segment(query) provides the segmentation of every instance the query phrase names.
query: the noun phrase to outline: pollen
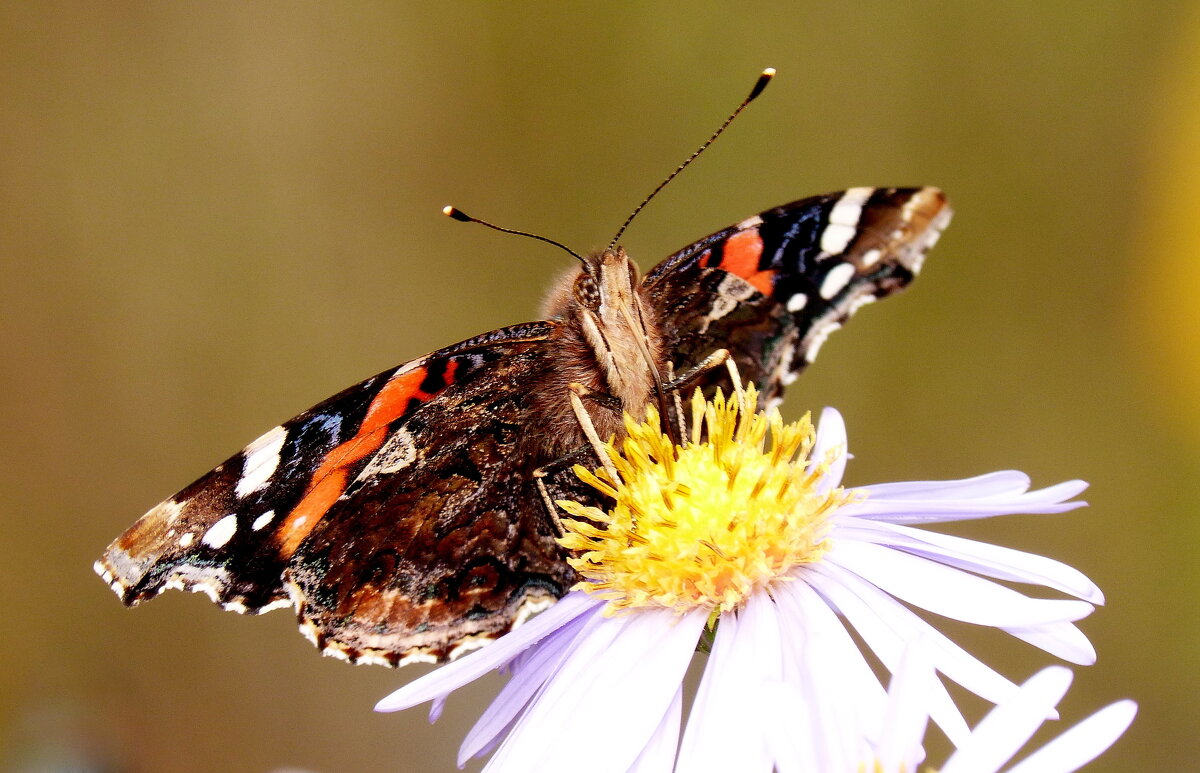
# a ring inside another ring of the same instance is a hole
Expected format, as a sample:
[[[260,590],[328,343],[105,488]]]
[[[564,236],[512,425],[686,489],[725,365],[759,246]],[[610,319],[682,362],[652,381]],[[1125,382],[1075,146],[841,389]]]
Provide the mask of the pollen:
[[[834,457],[809,462],[816,435],[810,416],[786,425],[776,411],[754,412],[758,394],[752,385],[726,399],[720,391],[708,402],[697,389],[691,403],[691,437],[677,445],[663,432],[659,414],[651,407],[642,423],[625,416],[626,437],[618,444],[610,441],[602,446],[610,464],[593,471],[576,465],[579,478],[615,502],[609,511],[563,499],[557,503],[570,517],[561,519],[565,533],[558,542],[572,553],[567,560],[581,577],[577,587],[607,601],[606,614],[639,607],[669,608],[681,613],[701,608],[717,614],[739,608],[750,595],[787,580],[796,568],[819,561],[829,547],[829,516],[851,497],[841,489],[819,486]]]

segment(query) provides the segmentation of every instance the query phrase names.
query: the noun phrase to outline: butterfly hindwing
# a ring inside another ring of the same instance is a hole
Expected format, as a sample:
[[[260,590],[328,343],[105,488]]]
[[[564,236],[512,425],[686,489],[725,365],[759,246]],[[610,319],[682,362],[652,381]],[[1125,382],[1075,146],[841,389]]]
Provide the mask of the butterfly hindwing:
[[[938,189],[926,188],[860,188],[808,198],[766,211],[716,233],[675,253],[648,273],[643,282],[655,304],[666,336],[671,340],[675,372],[687,369],[719,347],[729,349],[744,379],[759,383],[765,399],[773,400],[817,354],[825,338],[861,306],[904,288],[919,271],[925,252],[933,246],[952,213]],[[720,382],[723,373],[714,370],[707,381]]]

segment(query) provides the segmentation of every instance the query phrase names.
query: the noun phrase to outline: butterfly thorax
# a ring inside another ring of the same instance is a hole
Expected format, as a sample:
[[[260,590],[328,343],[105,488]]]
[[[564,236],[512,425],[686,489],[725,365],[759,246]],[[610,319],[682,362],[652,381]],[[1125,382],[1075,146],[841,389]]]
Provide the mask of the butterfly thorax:
[[[563,419],[556,433],[563,437],[565,447],[582,442],[566,393],[572,382],[581,384],[595,396],[585,402],[602,438],[621,434],[621,411],[626,411],[640,419],[647,404],[656,401],[666,374],[661,330],[651,304],[641,284],[638,268],[620,246],[587,256],[580,268],[563,277],[558,287],[550,295],[545,307],[546,318],[562,323],[560,345],[554,352],[553,377],[546,382],[543,400],[550,414]]]

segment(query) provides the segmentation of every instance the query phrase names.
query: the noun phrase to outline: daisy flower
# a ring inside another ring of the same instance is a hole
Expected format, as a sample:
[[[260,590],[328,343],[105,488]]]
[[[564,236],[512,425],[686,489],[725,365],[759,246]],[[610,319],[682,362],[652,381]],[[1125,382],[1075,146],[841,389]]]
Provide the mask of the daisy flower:
[[[1104,600],[1098,588],[1081,573],[1049,558],[917,528],[931,524],[1021,513],[1061,513],[1084,505],[1072,499],[1087,485],[1075,480],[1031,492],[1028,476],[1010,470],[957,481],[892,483],[848,489],[840,485],[848,456],[844,423],[836,411],[826,409],[817,431],[808,417],[786,425],[775,412],[754,413],[757,396],[752,384],[729,399],[692,399],[691,437],[677,446],[665,434],[653,409],[640,424],[626,417],[624,441],[602,445],[603,468],[575,472],[616,504],[608,511],[563,501],[562,540],[581,581],[559,603],[495,642],[410,683],[378,704],[379,711],[395,711],[433,700],[433,720],[450,692],[495,669],[508,672],[509,680],[459,749],[459,763],[492,752],[487,771],[743,771],[768,773],[776,766],[780,737],[847,738],[844,759],[862,759],[887,711],[887,693],[850,632],[851,628],[887,671],[896,672],[908,643],[919,641],[922,655],[942,675],[994,704],[1017,695],[1017,686],[972,656],[911,610],[915,607],[944,617],[999,629],[1072,663],[1091,664],[1096,653],[1074,624]],[[932,679],[928,714],[957,746],[968,741],[970,729],[941,681]],[[681,738],[682,679],[698,644],[710,653]],[[785,701],[796,710],[780,717],[780,693],[848,695],[829,710],[817,703]],[[1074,598],[1031,598],[995,580],[1048,588]]]

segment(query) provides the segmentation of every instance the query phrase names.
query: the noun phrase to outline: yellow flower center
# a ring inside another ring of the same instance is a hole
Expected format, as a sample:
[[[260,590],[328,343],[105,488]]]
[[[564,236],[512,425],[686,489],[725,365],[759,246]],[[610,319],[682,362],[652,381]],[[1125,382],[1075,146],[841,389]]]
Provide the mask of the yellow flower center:
[[[641,424],[625,416],[626,435],[619,450],[611,440],[604,448],[618,481],[603,467],[592,472],[578,465],[574,470],[581,479],[616,502],[608,512],[562,499],[558,503],[572,518],[561,519],[566,533],[558,542],[574,554],[567,560],[582,578],[576,586],[608,601],[606,614],[633,607],[661,606],[681,612],[703,607],[715,614],[737,608],[753,593],[785,580],[794,568],[817,561],[830,546],[825,538],[829,514],[850,498],[841,488],[819,491],[817,485],[833,457],[810,466],[807,459],[816,438],[810,416],[786,425],[774,410],[762,415],[740,407],[756,405],[757,393],[752,383],[742,395],[725,400],[721,393],[706,403],[698,389],[692,399],[691,441],[678,446],[663,433],[658,413],[649,407]]]

